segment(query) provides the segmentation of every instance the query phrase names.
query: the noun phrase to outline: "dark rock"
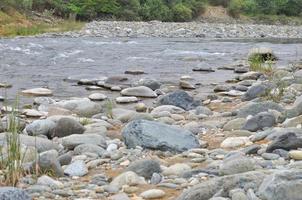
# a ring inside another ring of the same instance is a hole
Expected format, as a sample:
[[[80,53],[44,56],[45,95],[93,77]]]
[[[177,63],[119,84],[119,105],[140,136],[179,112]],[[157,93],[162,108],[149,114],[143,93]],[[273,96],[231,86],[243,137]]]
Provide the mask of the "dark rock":
[[[255,115],[261,112],[266,112],[269,110],[275,110],[281,112],[285,111],[284,110],[279,104],[269,101],[266,101],[264,102],[260,102],[254,103],[256,102],[251,102],[247,104],[238,110],[237,115],[239,117],[246,117],[250,115]]]
[[[194,100],[189,94],[184,91],[179,90],[165,95],[161,96],[158,101],[158,105],[173,105],[182,108],[186,110],[191,110],[195,108],[200,105],[200,102]]]
[[[260,113],[259,113],[253,117],[247,120],[243,126],[242,129],[254,132],[258,130],[260,130],[267,127],[272,127],[276,122],[275,116],[271,113],[266,112],[262,112]]]
[[[82,134],[85,130],[85,128],[77,121],[71,118],[64,117],[60,119],[59,120],[56,125],[57,126],[53,129],[52,136],[53,137],[63,137],[68,136],[74,134]]]
[[[66,153],[64,154],[59,156],[58,159],[58,160],[62,167],[64,165],[69,165],[70,164],[72,160],[72,155],[71,157],[70,153]]]
[[[242,100],[247,101],[249,101],[258,97],[262,96],[271,88],[268,84],[260,83],[261,84],[256,84],[250,87],[247,91],[242,98]]]
[[[252,144],[254,145],[251,145],[243,149],[242,152],[243,152],[248,155],[251,154],[257,154],[257,152],[260,148],[261,150],[261,146],[257,144]]]
[[[280,136],[276,139],[267,147],[266,152],[272,152],[277,149],[281,149],[288,150],[288,151],[293,149],[297,149],[302,147],[302,138],[298,138],[296,134],[292,132],[291,132],[284,134]]]
[[[191,132],[184,129],[171,126],[161,123],[152,121],[142,120],[134,120],[126,125],[122,131],[122,135],[125,142],[128,148],[134,148],[137,146],[141,146],[145,148],[162,150],[165,151],[182,152],[187,150],[193,148],[199,147],[199,143],[198,140]]]
[[[127,171],[132,171],[139,175],[144,177],[147,179],[151,179],[153,173],[160,173],[161,171],[160,165],[157,161],[153,160],[137,160],[139,161],[135,161],[128,166],[126,170]]]

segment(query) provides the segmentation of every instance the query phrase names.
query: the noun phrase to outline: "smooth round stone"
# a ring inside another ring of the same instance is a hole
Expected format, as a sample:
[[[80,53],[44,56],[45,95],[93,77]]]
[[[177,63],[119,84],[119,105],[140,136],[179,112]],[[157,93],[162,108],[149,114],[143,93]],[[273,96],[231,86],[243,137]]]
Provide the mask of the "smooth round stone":
[[[121,91],[123,89],[119,86],[112,86],[110,89],[110,90],[115,91]]]
[[[179,85],[181,88],[186,89],[195,89],[195,88],[194,84],[193,84],[188,81],[184,80],[180,80]]]
[[[145,199],[156,199],[161,198],[165,196],[165,192],[161,190],[157,189],[150,189],[152,190],[148,190],[140,194],[140,196],[144,198]]]
[[[118,149],[118,146],[115,144],[113,143],[108,145],[106,150],[109,152],[112,152]]]
[[[94,93],[90,95],[89,94],[89,99],[93,101],[101,101],[107,99],[107,96],[101,93]]]
[[[117,103],[134,103],[138,101],[138,98],[133,96],[129,96],[131,97],[117,97],[116,100]]]
[[[295,160],[302,160],[302,151],[298,150],[293,150],[289,152],[289,157]]]
[[[43,113],[33,109],[25,109],[24,111],[23,109],[23,114],[24,114],[28,117],[41,117],[45,115]]]
[[[27,95],[40,96],[49,96],[53,94],[53,93],[50,89],[44,88],[34,88],[32,89],[23,90],[22,93],[23,94]]]
[[[146,112],[147,110],[147,106],[143,103],[137,103],[135,106],[136,111],[139,112]]]
[[[271,153],[263,153],[261,156],[266,160],[276,160],[280,158],[281,157],[277,154]]]

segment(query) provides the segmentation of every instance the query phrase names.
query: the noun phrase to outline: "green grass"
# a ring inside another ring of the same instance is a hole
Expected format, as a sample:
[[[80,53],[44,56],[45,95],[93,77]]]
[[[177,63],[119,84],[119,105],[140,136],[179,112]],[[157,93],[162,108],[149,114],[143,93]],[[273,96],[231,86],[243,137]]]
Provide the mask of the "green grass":
[[[111,99],[110,101],[109,99],[105,101],[103,108],[104,108],[104,112],[106,113],[107,117],[112,118],[113,118],[113,108],[117,107],[116,106],[115,104]]]
[[[271,75],[273,72],[273,61],[269,59],[270,60],[264,61],[262,56],[256,55],[249,57],[249,65],[250,71],[254,71],[264,73],[268,75]]]

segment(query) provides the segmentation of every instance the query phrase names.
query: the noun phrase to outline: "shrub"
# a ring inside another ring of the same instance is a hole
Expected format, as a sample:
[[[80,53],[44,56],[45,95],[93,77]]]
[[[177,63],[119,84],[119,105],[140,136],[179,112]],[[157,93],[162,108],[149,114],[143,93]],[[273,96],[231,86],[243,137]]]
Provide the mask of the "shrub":
[[[144,20],[148,20],[148,21],[152,20],[171,21],[172,19],[172,14],[168,6],[164,4],[162,0],[146,0],[145,4],[142,7],[141,11],[141,15]]]
[[[220,6],[227,7],[229,6],[230,0],[209,0],[210,5],[216,6]]]
[[[173,7],[172,12],[173,10],[173,20],[179,22],[183,22],[190,21],[192,18],[192,10],[184,5],[180,3],[181,4],[177,4]]]

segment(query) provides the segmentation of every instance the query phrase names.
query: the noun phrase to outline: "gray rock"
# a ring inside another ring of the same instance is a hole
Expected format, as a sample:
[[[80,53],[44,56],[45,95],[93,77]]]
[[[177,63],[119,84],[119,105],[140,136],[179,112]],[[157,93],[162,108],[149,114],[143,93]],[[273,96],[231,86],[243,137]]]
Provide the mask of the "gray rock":
[[[292,132],[288,132],[288,133],[282,135],[277,138],[267,147],[266,152],[272,152],[277,149],[291,150],[294,149],[301,148],[302,146],[302,138],[298,138],[296,134]]]
[[[241,173],[254,170],[256,165],[253,159],[240,155],[234,155],[224,159],[219,169],[221,175],[228,175]]]
[[[59,181],[57,181],[46,175],[42,175],[44,176],[39,177],[37,181],[37,184],[40,185],[44,185],[49,187],[53,189],[58,189],[63,187],[63,184]]]
[[[215,72],[215,71],[212,67],[208,66],[200,65],[195,67],[191,70],[194,71],[209,72]]]
[[[72,159],[72,157],[70,153],[68,153],[70,152],[63,154],[58,157],[58,160],[62,167],[64,165],[69,165],[71,163]]]
[[[205,181],[189,189],[184,191],[177,199],[178,200],[207,200],[213,197],[216,193],[220,192],[222,196],[228,196],[229,191],[236,188],[244,188],[246,187],[251,188],[251,187],[256,189],[259,187],[263,180],[266,176],[266,174],[262,172],[252,171],[253,172],[249,172],[238,174],[225,176],[211,179],[207,181]]]
[[[145,148],[162,150],[165,151],[181,152],[189,149],[199,147],[199,143],[197,138],[190,132],[184,129],[171,126],[156,122],[152,121],[142,120],[136,120],[127,124],[122,131],[122,135],[125,142],[128,148],[134,148],[137,146],[141,146]]]
[[[271,153],[263,153],[261,156],[266,160],[276,160],[280,158],[281,157],[277,154]]]
[[[0,187],[0,199],[3,200],[30,200],[32,199],[29,194],[25,191],[21,189],[13,187]]]
[[[267,84],[261,83],[257,83],[259,84],[256,84],[250,87],[247,91],[242,98],[242,100],[247,101],[249,101],[256,98],[261,96],[265,94],[271,87]]]
[[[39,151],[37,152],[42,152],[54,149],[58,150],[60,149],[58,145],[51,141],[50,140],[38,137],[29,136],[27,135],[19,134],[20,138],[20,143],[26,146],[36,147],[35,148]],[[10,133],[0,133],[0,145],[2,145],[6,144],[7,140],[7,134],[12,134]]]
[[[272,127],[276,122],[275,116],[271,113],[267,112],[263,112],[259,113],[254,116],[246,121],[246,122],[241,129],[246,130],[254,132],[258,130],[260,130],[267,127]]]
[[[153,90],[159,89],[161,85],[161,83],[156,80],[152,79],[144,78],[145,79],[140,79],[136,84],[136,85],[141,86],[145,86]]]
[[[106,148],[106,141],[104,137],[100,135],[96,134],[85,134],[77,135],[79,134],[76,134],[72,135],[61,138],[62,144],[65,148],[72,150],[73,149],[77,146],[83,144],[92,144],[97,145],[101,147]]]
[[[161,171],[160,165],[157,161],[153,160],[139,160],[131,163],[126,169],[126,171],[132,171],[139,175],[140,176],[142,176],[147,179],[151,179],[152,175],[155,173],[160,173]]]
[[[71,176],[78,176],[80,177],[86,175],[88,172],[88,170],[86,166],[84,161],[82,160],[77,160],[75,161],[69,165],[67,167],[64,171],[64,174]]]
[[[129,171],[121,174],[114,178],[110,184],[110,186],[113,186],[120,189],[123,185],[127,185],[131,186],[135,185],[146,184],[146,182],[143,177],[138,176],[135,172]]]
[[[182,108],[186,110],[191,110],[195,108],[200,105],[200,102],[194,100],[193,97],[189,96],[189,94],[184,91],[179,90],[162,96],[159,99],[157,103],[159,105],[173,105]]]
[[[293,108],[291,108],[287,110],[286,110],[285,114],[287,118],[292,118],[298,116],[302,114],[302,96],[300,96],[297,98],[296,99],[292,107]]]
[[[213,112],[208,108],[204,106],[199,106],[195,108],[195,114],[198,115],[202,114],[210,116],[211,115],[213,115]]]
[[[261,146],[257,144],[252,144],[254,145],[251,145],[243,149],[242,152],[246,154],[257,154],[257,152],[260,148],[261,150]]]
[[[51,172],[55,174],[53,175],[59,176],[57,177],[63,176],[63,170],[58,160],[58,152],[54,150],[49,150],[51,151],[46,151],[42,153],[39,155],[38,164],[39,168],[44,172]],[[35,166],[34,164],[33,167]]]
[[[121,93],[122,95],[127,96],[146,97],[150,97],[152,98],[157,97],[157,94],[151,89],[145,86],[136,86],[138,87],[127,88],[122,90]]]
[[[92,144],[83,144],[76,146],[74,149],[74,153],[77,155],[79,155],[87,153],[94,153],[100,156],[102,156],[105,152],[105,151],[102,147]]]
[[[54,128],[52,133],[52,137],[63,137],[68,136],[74,134],[82,134],[85,130],[85,128],[77,121],[71,118],[64,117],[60,119],[59,119],[57,123],[55,128]]]
[[[56,125],[52,120],[46,119],[44,120],[36,120],[30,124],[26,126],[26,133],[27,131],[28,135],[33,136],[44,135],[48,137],[49,139],[51,136],[51,134]]]
[[[246,123],[246,119],[244,118],[237,118],[232,120],[231,120],[226,123],[223,127],[224,132],[225,131],[240,130],[245,123]]]
[[[285,110],[278,104],[270,101],[267,101],[263,102],[259,102],[257,103],[251,102],[244,106],[238,110],[237,115],[239,117],[246,117],[250,115],[255,115],[261,112],[266,112],[269,110],[276,110],[280,112],[282,112]]]
[[[260,185],[258,193],[260,198],[264,200],[286,200],[284,199],[293,200],[300,200],[301,198],[301,193],[302,181],[301,176],[302,170],[286,170],[282,171],[278,171],[275,173],[265,178],[261,185]]]
[[[75,113],[83,117],[91,117],[96,114],[100,113],[102,110],[100,105],[92,101],[87,98],[83,98],[85,99],[81,99],[62,101],[55,104],[56,105],[62,107]]]

